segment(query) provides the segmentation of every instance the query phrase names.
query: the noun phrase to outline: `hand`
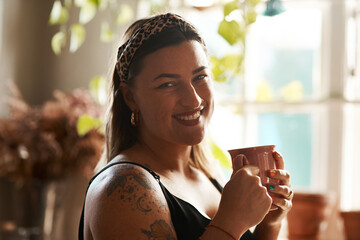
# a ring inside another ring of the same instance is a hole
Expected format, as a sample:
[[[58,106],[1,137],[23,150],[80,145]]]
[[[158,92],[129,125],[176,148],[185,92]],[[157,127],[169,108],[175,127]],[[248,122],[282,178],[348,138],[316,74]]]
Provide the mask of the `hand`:
[[[239,155],[233,164],[234,171],[230,180],[224,187],[218,212],[213,220],[214,223],[221,226],[235,236],[240,236],[249,228],[256,225],[261,222],[269,211],[272,201],[270,196],[267,192],[266,187],[262,186],[260,178],[257,176],[259,172],[258,167],[249,165],[242,167],[239,169],[236,167],[245,165],[246,159],[245,155]]]
[[[274,150],[273,155],[275,159],[277,169],[269,170],[268,175],[270,178],[279,180],[281,182],[277,185],[272,185],[271,190],[269,186],[268,191],[272,198],[274,205],[279,206],[277,210],[270,211],[264,219],[263,222],[265,224],[272,225],[281,224],[282,219],[286,217],[286,215],[290,210],[292,206],[293,192],[290,187],[290,175],[284,168],[284,162],[283,158],[280,153]]]

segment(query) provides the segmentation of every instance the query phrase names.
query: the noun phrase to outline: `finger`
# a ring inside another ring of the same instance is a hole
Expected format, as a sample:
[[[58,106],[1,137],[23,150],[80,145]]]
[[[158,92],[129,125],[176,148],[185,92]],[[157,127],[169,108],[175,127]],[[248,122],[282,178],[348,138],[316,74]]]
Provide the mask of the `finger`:
[[[280,169],[272,169],[268,171],[268,176],[273,179],[277,179],[281,181],[281,183],[285,185],[290,186],[290,174],[286,170]]]
[[[233,170],[236,171],[243,167],[244,166],[249,165],[249,162],[244,154],[241,154],[237,155],[234,159],[233,157],[232,162]]]
[[[250,163],[247,158],[246,155],[243,155],[244,166],[249,165],[250,165]]]
[[[285,165],[284,160],[282,156],[279,152],[275,151],[273,152],[273,156],[275,160],[276,168],[279,169],[284,169]]]
[[[272,199],[272,203],[280,208],[284,211],[289,211],[291,209],[292,205],[292,201],[284,198],[274,197],[273,195]]]
[[[293,196],[293,192],[290,187],[282,185],[270,185],[272,184],[268,185],[268,189],[269,193],[278,194],[276,195],[281,196],[286,199],[291,200]]]
[[[246,166],[249,166],[247,170],[247,173],[250,175],[258,175],[259,173],[259,168],[256,166],[250,166],[248,161],[245,155],[241,154],[238,154],[233,160],[232,158],[233,172],[231,177],[231,179],[233,175],[238,172],[238,171]]]
[[[257,166],[249,165],[245,166],[242,169],[246,171],[249,175],[253,176],[257,176],[258,175],[260,170],[259,169]]]
[[[258,176],[260,171],[258,167],[256,166],[251,165],[247,165],[237,170],[234,170],[231,176],[231,179],[237,176],[240,174],[245,172],[247,175],[251,176],[255,176],[259,179],[259,183],[261,186],[261,181],[259,176]]]
[[[244,165],[244,155],[242,154],[237,155],[235,158],[232,159],[232,166],[234,171],[236,171],[243,167]]]

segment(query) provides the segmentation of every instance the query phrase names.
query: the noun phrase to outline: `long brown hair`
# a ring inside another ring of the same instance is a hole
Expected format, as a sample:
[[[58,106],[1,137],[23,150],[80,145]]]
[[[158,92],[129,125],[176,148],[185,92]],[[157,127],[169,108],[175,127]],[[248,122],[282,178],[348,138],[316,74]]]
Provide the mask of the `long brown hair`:
[[[109,102],[105,120],[106,127],[105,128],[106,145],[103,155],[96,168],[96,171],[100,170],[106,164],[123,151],[133,146],[137,139],[137,128],[131,125],[130,120],[132,111],[125,102],[120,89],[120,82],[125,81],[128,86],[132,87],[134,83],[134,78],[141,69],[142,65],[142,59],[147,55],[159,49],[169,46],[178,45],[185,41],[195,40],[201,44],[206,52],[206,46],[204,41],[195,27],[190,22],[183,20],[176,26],[165,29],[145,41],[137,50],[131,61],[129,72],[127,79],[120,79],[118,72],[115,67],[113,73],[112,82],[110,88]],[[214,176],[211,164],[212,156],[206,148],[206,144],[203,142],[192,147],[191,158],[191,164],[195,167],[201,170],[209,177]],[[125,33],[125,38],[127,42],[138,30],[143,24],[148,22],[155,18],[159,17],[159,14],[153,17],[137,20],[129,27]]]

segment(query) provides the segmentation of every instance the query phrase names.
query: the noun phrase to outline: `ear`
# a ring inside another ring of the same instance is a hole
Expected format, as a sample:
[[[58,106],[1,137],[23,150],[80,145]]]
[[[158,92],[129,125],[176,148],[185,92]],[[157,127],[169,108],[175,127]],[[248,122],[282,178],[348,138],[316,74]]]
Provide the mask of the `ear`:
[[[121,86],[120,89],[121,92],[124,100],[126,104],[131,110],[132,111],[137,111],[138,109],[138,107],[135,100],[134,94],[132,90],[128,85],[125,84]]]

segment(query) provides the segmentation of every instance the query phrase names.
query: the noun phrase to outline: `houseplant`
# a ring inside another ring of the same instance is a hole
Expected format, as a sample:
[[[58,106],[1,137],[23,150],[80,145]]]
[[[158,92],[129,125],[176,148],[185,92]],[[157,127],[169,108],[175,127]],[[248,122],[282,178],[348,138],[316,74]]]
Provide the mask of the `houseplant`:
[[[78,221],[87,181],[93,174],[93,170],[102,152],[104,140],[104,136],[100,129],[93,126],[84,131],[81,122],[85,118],[96,119],[102,116],[102,107],[94,99],[88,90],[77,89],[69,93],[54,91],[54,99],[46,102],[40,106],[30,107],[24,100],[15,85],[10,86],[12,95],[8,100],[11,115],[0,119],[0,181],[4,187],[0,189],[0,195],[7,197],[0,207],[0,223],[7,222],[8,229],[12,235],[34,239],[62,239],[53,235],[57,226],[65,226],[57,222],[65,222]],[[68,214],[67,206],[76,206],[71,215]],[[57,216],[63,216],[62,220]],[[76,239],[71,237],[65,239]],[[66,231],[76,231],[74,229]]]
[[[340,214],[341,218],[343,219],[345,235],[347,240],[356,240],[360,239],[360,210],[354,210],[350,211],[341,211]]]
[[[319,239],[327,225],[331,211],[335,204],[336,196],[334,192],[324,193],[300,192],[295,192],[293,200],[293,205],[287,216],[288,226],[288,231],[289,239]]]

